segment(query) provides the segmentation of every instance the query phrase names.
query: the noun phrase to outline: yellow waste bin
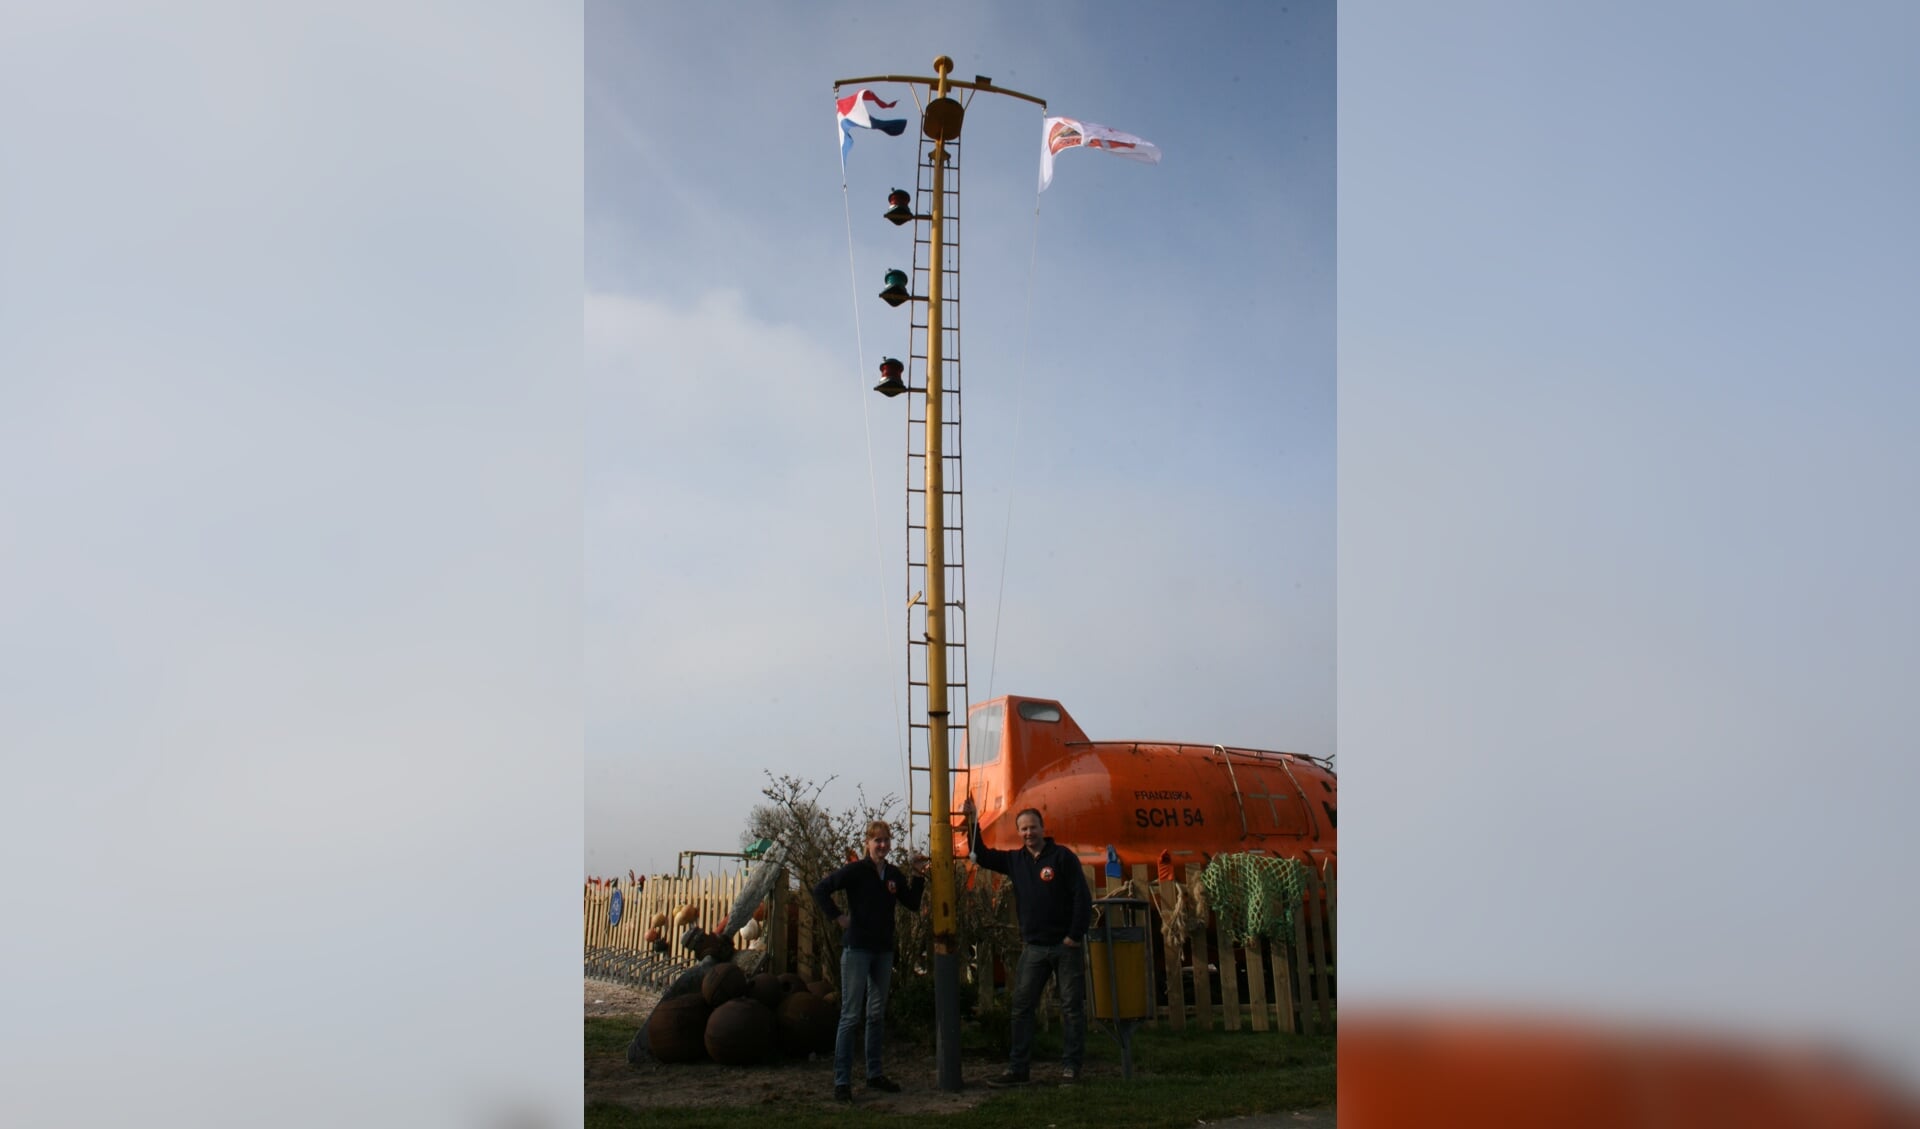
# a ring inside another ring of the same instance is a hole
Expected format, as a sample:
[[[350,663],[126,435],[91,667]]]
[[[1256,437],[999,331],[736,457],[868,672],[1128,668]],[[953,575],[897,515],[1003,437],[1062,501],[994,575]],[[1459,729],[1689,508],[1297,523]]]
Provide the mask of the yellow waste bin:
[[[1087,934],[1094,1018],[1106,1021],[1148,1019],[1153,1012],[1148,953],[1148,904],[1144,899],[1110,898],[1094,902],[1097,918]]]

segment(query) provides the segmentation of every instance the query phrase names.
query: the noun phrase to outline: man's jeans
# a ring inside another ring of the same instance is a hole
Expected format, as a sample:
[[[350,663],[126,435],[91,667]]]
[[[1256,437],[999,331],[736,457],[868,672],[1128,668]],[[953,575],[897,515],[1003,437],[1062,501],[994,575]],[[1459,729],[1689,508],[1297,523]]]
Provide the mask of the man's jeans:
[[[1085,988],[1085,948],[1061,945],[1049,946],[1025,944],[1016,966],[1011,1007],[1011,1051],[1009,1066],[1012,1071],[1023,1074],[1029,1070],[1033,1037],[1035,1008],[1049,976],[1054,978],[1060,999],[1064,1022],[1062,1063],[1069,1067],[1078,1067],[1083,1060],[1086,1026],[1084,1006]]]
[[[863,1010],[865,1015],[865,1045],[867,1078],[882,1075],[883,1022],[894,955],[893,951],[879,952],[845,948],[841,960],[841,1011],[835,1044],[834,1063],[834,1085],[850,1085],[853,1042],[856,1029],[860,1026]]]

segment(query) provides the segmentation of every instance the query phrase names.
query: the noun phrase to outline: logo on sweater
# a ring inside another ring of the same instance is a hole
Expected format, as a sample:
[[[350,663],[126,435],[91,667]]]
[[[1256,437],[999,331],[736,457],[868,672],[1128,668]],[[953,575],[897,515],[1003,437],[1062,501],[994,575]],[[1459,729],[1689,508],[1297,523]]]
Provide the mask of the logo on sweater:
[[[896,881],[892,879],[887,879],[886,886],[890,894],[897,894],[898,890]]]
[[[1045,882],[1051,882],[1054,878],[1054,869],[1050,866],[1043,866],[1039,872],[1040,879]]]

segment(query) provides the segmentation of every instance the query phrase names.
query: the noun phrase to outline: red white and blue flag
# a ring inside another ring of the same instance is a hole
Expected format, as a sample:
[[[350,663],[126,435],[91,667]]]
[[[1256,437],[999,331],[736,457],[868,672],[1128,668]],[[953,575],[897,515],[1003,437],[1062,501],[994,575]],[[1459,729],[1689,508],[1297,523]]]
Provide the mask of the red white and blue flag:
[[[1159,163],[1162,155],[1158,147],[1136,136],[1095,124],[1064,117],[1046,117],[1043,122],[1043,144],[1039,190],[1044,191],[1052,179],[1054,158],[1059,153],[1076,146],[1103,150],[1118,156],[1147,163]]]
[[[882,109],[892,109],[897,103],[883,101],[870,90],[863,88],[850,95],[837,99],[837,127],[839,135],[841,160],[844,174],[846,157],[852,146],[852,129],[856,127],[876,129],[893,136],[901,136],[907,124],[906,119],[883,119],[871,117],[867,106],[869,102]]]

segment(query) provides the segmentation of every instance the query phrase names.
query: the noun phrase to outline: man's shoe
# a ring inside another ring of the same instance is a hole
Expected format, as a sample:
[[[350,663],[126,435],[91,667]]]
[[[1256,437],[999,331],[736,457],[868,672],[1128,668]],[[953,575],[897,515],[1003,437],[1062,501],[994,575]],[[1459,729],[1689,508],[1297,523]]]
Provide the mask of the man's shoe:
[[[842,1102],[852,1103],[853,1099],[852,1089],[850,1084],[836,1084],[834,1088],[834,1100]]]
[[[1027,1084],[1029,1080],[1028,1073],[1008,1068],[999,1075],[986,1081],[988,1086],[998,1088],[1008,1087]]]
[[[884,1075],[877,1075],[868,1078],[865,1084],[867,1089],[888,1093],[900,1093],[902,1088]]]
[[[1078,1083],[1081,1079],[1081,1068],[1077,1065],[1067,1065],[1062,1068],[1060,1078],[1061,1084],[1070,1085]]]

